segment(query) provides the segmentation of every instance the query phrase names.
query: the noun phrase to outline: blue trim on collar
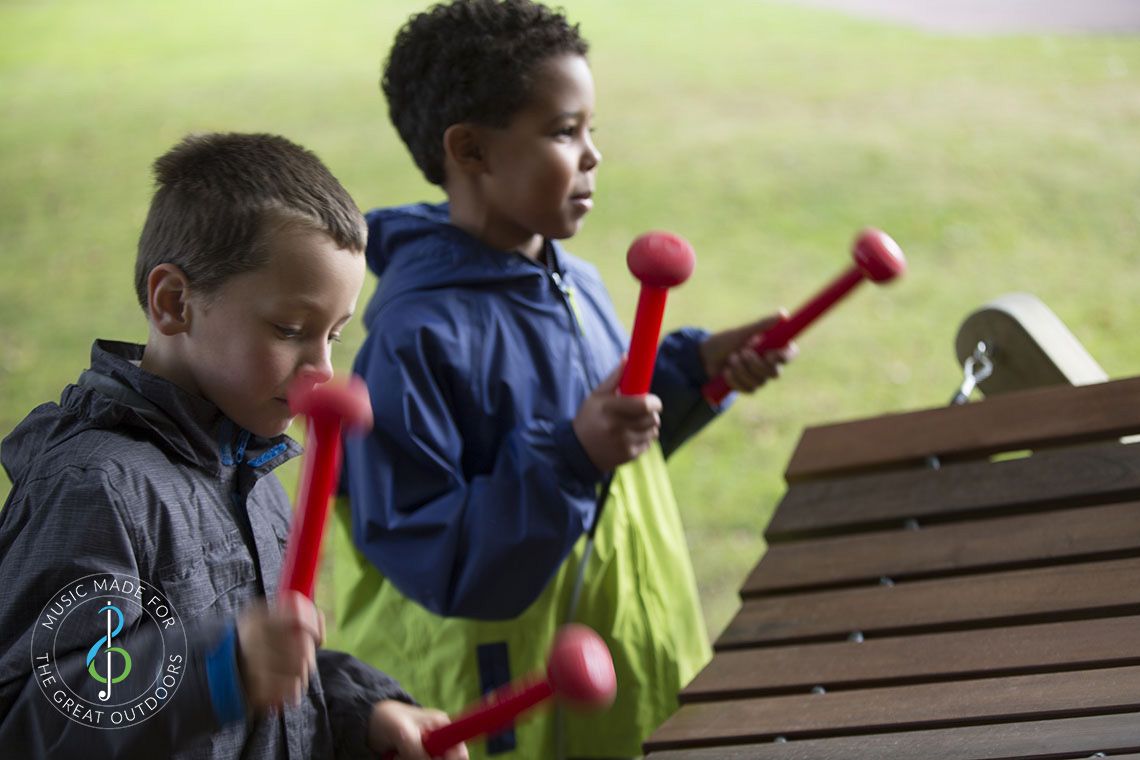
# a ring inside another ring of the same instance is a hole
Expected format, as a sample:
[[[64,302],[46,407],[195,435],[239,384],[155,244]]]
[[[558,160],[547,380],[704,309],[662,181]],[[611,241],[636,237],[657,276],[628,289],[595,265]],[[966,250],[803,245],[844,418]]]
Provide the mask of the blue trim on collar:
[[[242,429],[239,436],[237,446],[237,450],[233,458],[235,462],[239,463],[245,460],[244,459],[245,451],[251,436],[250,431]]]
[[[284,443],[278,443],[248,463],[251,467],[255,468],[260,467],[267,463],[282,453],[289,447]]]
[[[223,465],[228,466],[233,466],[235,462],[230,444],[231,432],[231,423],[228,419],[224,419],[219,429],[219,437],[218,442],[220,459]]]

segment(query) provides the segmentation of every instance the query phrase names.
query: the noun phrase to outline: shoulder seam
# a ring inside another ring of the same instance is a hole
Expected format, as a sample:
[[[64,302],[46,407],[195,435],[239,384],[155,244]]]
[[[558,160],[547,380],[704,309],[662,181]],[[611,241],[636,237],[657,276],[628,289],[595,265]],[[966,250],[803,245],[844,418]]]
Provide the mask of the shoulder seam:
[[[123,507],[125,500],[123,494],[114,484],[112,474],[99,465],[87,465],[71,463],[63,463],[49,472],[24,481],[20,485],[20,490],[27,490],[28,486],[42,481],[55,479],[68,470],[77,470],[81,473],[98,473],[104,486],[114,497],[109,502],[119,521],[124,527],[128,534],[136,563],[141,559],[139,552],[140,542],[137,533],[137,527]]]

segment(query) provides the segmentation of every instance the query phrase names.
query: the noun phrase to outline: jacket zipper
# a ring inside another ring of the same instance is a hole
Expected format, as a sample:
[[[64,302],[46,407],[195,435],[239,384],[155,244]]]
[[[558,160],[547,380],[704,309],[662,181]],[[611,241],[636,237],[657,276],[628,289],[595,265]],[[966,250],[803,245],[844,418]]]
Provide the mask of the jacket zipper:
[[[585,332],[579,308],[576,302],[573,289],[567,286],[558,272],[551,270],[550,279],[561,296],[564,305],[573,324],[577,326],[575,340],[578,348],[583,370],[590,388],[595,387],[601,379],[592,377],[591,364],[588,360],[589,356],[584,342]]]

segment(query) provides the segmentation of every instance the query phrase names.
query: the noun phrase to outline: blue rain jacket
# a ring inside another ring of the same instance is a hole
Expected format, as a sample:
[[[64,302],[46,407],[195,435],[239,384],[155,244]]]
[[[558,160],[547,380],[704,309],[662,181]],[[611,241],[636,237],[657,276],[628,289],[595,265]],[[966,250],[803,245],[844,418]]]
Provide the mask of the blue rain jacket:
[[[555,266],[549,269],[518,254],[493,249],[448,223],[447,205],[421,204],[369,212],[368,265],[381,279],[364,317],[368,335],[353,368],[370,387],[376,425],[370,436],[345,440],[346,485],[352,502],[354,543],[373,564],[406,594],[436,614],[484,619],[511,619],[533,602],[594,518],[596,494],[603,475],[590,461],[570,424],[585,396],[620,362],[628,341],[597,270],[553,243],[548,247]],[[666,456],[715,415],[698,391],[706,379],[697,348],[707,334],[689,327],[666,336],[660,348],[651,388],[663,401],[661,445]]]
[[[336,597],[333,641],[368,662],[380,663],[421,700],[453,713],[515,677],[543,669],[555,632],[566,619],[574,580],[584,555],[584,530],[593,523],[601,478],[572,431],[571,422],[586,395],[619,363],[627,342],[596,269],[549,243],[549,267],[486,246],[447,222],[447,206],[420,205],[371,212],[368,261],[381,280],[364,318],[368,334],[354,367],[369,385],[376,423],[370,435],[345,441],[347,503],[339,504],[330,543]],[[652,386],[664,404],[661,443],[617,470],[589,560],[575,617],[604,636],[613,656],[619,685],[615,703],[605,712],[577,715],[540,712],[485,742],[468,743],[473,760],[505,754],[520,758],[554,757],[560,745],[574,758],[639,755],[641,741],[676,709],[676,694],[709,658],[709,648],[680,519],[663,458],[715,414],[698,392],[705,379],[699,359],[700,330],[682,330],[667,337],[660,349]]]

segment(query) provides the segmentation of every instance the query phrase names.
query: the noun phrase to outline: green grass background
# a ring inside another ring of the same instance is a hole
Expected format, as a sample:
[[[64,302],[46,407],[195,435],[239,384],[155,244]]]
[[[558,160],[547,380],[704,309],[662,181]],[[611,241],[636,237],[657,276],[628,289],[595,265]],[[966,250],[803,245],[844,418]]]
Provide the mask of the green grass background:
[[[948,37],[761,0],[621,0],[580,0],[564,6],[590,40],[598,93],[598,142],[604,154],[596,208],[570,249],[601,267],[620,314],[631,320],[637,287],[623,264],[628,241],[645,229],[665,228],[687,236],[699,252],[695,278],[671,296],[666,323],[724,327],[803,302],[849,262],[850,241],[865,224],[889,230],[908,255],[908,276],[888,288],[865,287],[800,339],[801,355],[779,383],[745,399],[669,464],[683,512],[710,629],[719,633],[737,605],[736,589],[764,550],[762,531],[783,489],[782,472],[805,425],[944,404],[960,381],[952,341],[965,314],[995,296],[1017,290],[1034,292],[1058,313],[1113,378],[1140,373],[1140,40],[1127,37]],[[7,1],[0,8],[0,156],[0,436],[79,374],[94,336],[144,340],[146,330],[130,286],[134,248],[149,197],[151,161],[189,131],[230,130],[282,132],[319,153],[364,207],[439,197],[417,174],[388,122],[377,85],[379,67],[398,25],[424,3],[388,0],[135,2],[128,0]],[[336,362],[346,368],[362,335],[354,324]]]

